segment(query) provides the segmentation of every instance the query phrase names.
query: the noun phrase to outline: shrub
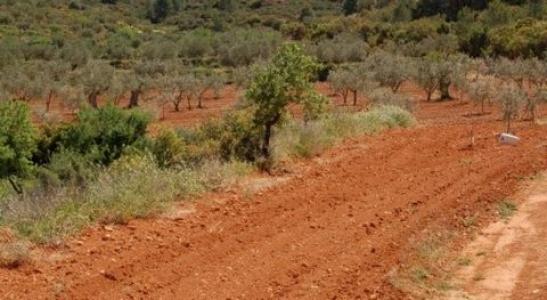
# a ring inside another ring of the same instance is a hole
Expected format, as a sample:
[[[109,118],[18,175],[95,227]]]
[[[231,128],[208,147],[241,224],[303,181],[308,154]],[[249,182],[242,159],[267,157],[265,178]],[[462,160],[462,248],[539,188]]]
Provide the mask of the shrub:
[[[0,101],[0,139],[0,178],[8,178],[14,189],[18,192],[22,192],[21,186],[16,181],[15,177],[23,177],[28,176],[32,169],[32,162],[31,160],[33,152],[36,148],[36,141],[37,137],[36,132],[31,122],[28,109],[26,105],[22,103],[9,101]]]
[[[238,162],[222,163],[218,161],[206,161],[198,168],[190,168],[179,165],[171,168],[160,168],[152,155],[145,153],[125,155],[100,172],[86,187],[74,189],[71,185],[64,185],[53,193],[29,193],[19,197],[11,197],[0,203],[2,225],[8,225],[16,229],[18,233],[36,242],[48,242],[73,233],[94,222],[117,223],[124,223],[133,218],[145,217],[160,212],[172,201],[193,197],[207,190],[223,188],[235,183],[239,177],[247,174],[253,169],[250,164]]]
[[[247,109],[243,109],[229,113],[219,120],[212,120],[201,125],[193,129],[179,129],[178,133],[182,140],[185,148],[181,160],[188,164],[193,165],[200,164],[207,160],[219,160],[228,161],[237,160],[254,162],[259,157],[260,141],[259,131],[254,122],[252,111]]]
[[[378,106],[367,112],[362,112],[353,114],[349,113],[329,114],[320,119],[304,123],[304,122],[293,121],[288,123],[277,132],[272,143],[272,149],[274,163],[281,163],[296,157],[312,157],[322,152],[345,138],[352,136],[366,134],[373,134],[386,128],[403,127],[407,127],[414,124],[415,120],[409,112],[399,107],[391,106]]]
[[[149,117],[145,114],[134,110],[125,111],[110,105],[97,109],[86,109],[81,111],[78,115],[77,122],[65,126],[54,132],[49,142],[45,141],[44,144],[46,145],[42,151],[53,154],[63,151],[78,153],[93,162],[106,165],[120,157],[125,148],[144,138],[149,121]]]
[[[152,152],[159,166],[163,168],[172,166],[181,161],[185,151],[185,146],[181,138],[172,130],[163,129],[160,133],[154,140],[152,147]]]
[[[92,161],[90,155],[86,156],[72,150],[62,149],[60,151],[53,153],[47,166],[43,167],[39,174],[43,184],[53,183],[54,184],[57,178],[66,184],[81,186],[84,186],[88,181],[94,177],[96,166]]]
[[[387,88],[378,88],[367,94],[372,104],[379,106],[383,105],[396,106],[402,108],[406,110],[411,111],[413,107],[411,98],[409,96],[397,93],[394,93],[391,89]]]

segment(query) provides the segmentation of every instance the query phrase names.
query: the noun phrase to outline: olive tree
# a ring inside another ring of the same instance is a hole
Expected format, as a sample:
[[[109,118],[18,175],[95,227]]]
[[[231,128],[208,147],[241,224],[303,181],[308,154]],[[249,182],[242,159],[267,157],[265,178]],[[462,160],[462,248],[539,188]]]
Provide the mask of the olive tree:
[[[500,88],[496,96],[502,110],[503,116],[502,114],[503,119],[506,123],[506,132],[509,133],[511,132],[511,124],[512,120],[518,117],[519,110],[522,105],[526,100],[526,95],[521,89],[514,85],[510,84]]]
[[[196,87],[198,104],[197,107],[200,108],[204,108],[203,102],[205,95],[208,91],[213,91],[214,95],[216,99],[220,98],[220,92],[224,85],[224,80],[222,76],[215,74],[196,76],[195,81],[197,85]]]
[[[439,88],[441,95],[440,100],[450,100],[454,98],[450,94],[450,87],[453,85],[457,85],[461,88],[463,88],[463,83],[466,79],[467,72],[466,68],[467,66],[466,61],[464,56],[454,55],[441,55],[434,57],[437,59],[438,71]]]
[[[19,66],[11,66],[4,68],[3,75],[1,83],[3,90],[8,94],[10,98],[14,100],[27,101],[34,97],[38,96],[41,92],[40,88],[40,84],[37,82],[36,73],[29,71],[28,65],[21,65]],[[33,75],[35,77],[29,77],[29,75]]]
[[[240,66],[242,67],[233,68],[230,75],[230,79],[234,85],[237,90],[241,90],[247,88],[250,83],[252,80],[252,73],[251,71],[252,67],[246,66]]]
[[[192,101],[198,97],[199,91],[199,83],[195,75],[191,74],[185,74],[183,75],[177,76],[168,80],[168,84],[172,91],[173,95],[172,99],[172,103],[176,112],[180,112],[180,104],[186,99],[188,110],[193,110]]]
[[[84,66],[89,62],[91,55],[90,50],[89,52],[89,47],[82,42],[73,42],[67,44],[61,49],[60,54],[60,59],[70,64],[71,69],[74,70],[80,68]]]
[[[329,81],[333,89],[343,97],[344,105],[346,105],[348,97],[351,93],[353,98],[353,106],[357,105],[358,97],[359,93],[370,91],[377,87],[378,83],[371,78],[372,77],[364,64],[350,69],[339,69],[334,71],[329,74]]]
[[[76,81],[82,86],[87,97],[88,103],[94,108],[98,108],[98,97],[110,88],[114,73],[114,68],[104,61],[95,60],[90,62],[76,73]]]
[[[382,85],[391,88],[393,92],[397,92],[403,83],[410,78],[411,70],[408,58],[398,55],[394,55],[383,51],[379,51],[367,58],[365,65],[368,70],[373,73],[373,79]]]
[[[535,58],[529,59],[524,62],[525,66],[525,75],[528,86],[528,95],[525,107],[525,113],[531,121],[535,121],[537,113],[538,105],[541,103],[547,103],[547,61]]]
[[[255,110],[254,117],[254,123],[262,130],[262,139],[261,152],[264,158],[270,158],[270,142],[273,127],[279,123],[282,117],[286,113],[288,105],[292,103],[302,104],[307,119],[316,117],[321,113],[327,102],[326,98],[315,91],[312,82],[315,73],[319,67],[315,59],[309,56],[296,44],[286,44],[281,47],[268,65],[255,76],[246,94],[246,98],[253,104]]]
[[[511,81],[518,85],[519,88],[523,88],[527,76],[528,68],[526,62],[521,59],[517,59],[511,60],[503,57],[495,61],[492,66],[493,72],[496,76],[506,82],[510,82]]]
[[[544,86],[547,81],[547,64],[544,62],[537,59],[529,59],[525,60],[519,58],[511,60],[505,58],[501,58],[496,60],[490,60],[490,66],[494,75],[506,84],[514,83],[521,91],[521,94],[526,95],[523,107],[524,109],[524,113],[530,120],[535,121],[537,109],[539,103],[543,102],[543,94]]]
[[[492,83],[487,79],[480,79],[469,83],[467,87],[467,93],[471,98],[472,101],[481,106],[480,114],[485,114],[485,105],[486,101],[490,99],[493,93],[492,88]]]
[[[525,108],[525,112],[528,116],[528,117],[533,123],[536,120],[538,107],[540,103],[547,103],[547,87],[541,87],[530,91],[530,92],[529,96],[528,94],[526,98]]]
[[[159,105],[161,111],[159,119],[161,120],[165,120],[166,114],[166,106],[170,103],[172,103],[174,92],[174,88],[172,82],[172,78],[168,76],[160,76],[154,80],[154,85],[158,88],[159,92],[154,99]]]
[[[127,108],[133,108],[139,106],[139,101],[141,96],[146,89],[152,88],[156,77],[164,75],[168,73],[168,69],[164,62],[158,61],[140,61],[135,63],[129,72],[128,77],[126,81],[127,87],[130,92],[130,97],[129,102]]]
[[[413,78],[416,83],[426,92],[427,96],[426,100],[431,101],[432,96],[434,92],[438,89],[439,85],[439,68],[437,62],[429,57],[423,58],[418,58],[415,63]]]
[[[330,72],[328,80],[334,92],[342,96],[344,104],[345,106],[347,103],[347,99],[350,93],[350,88],[351,90],[352,83],[355,79],[353,75],[350,71],[341,69]]]
[[[86,95],[84,92],[84,88],[80,85],[73,85],[67,84],[62,86],[59,92],[60,97],[64,106],[68,108],[74,115],[78,109],[82,106],[86,99]]]
[[[67,75],[70,69],[70,65],[63,61],[48,61],[43,67],[43,72],[41,78],[43,89],[44,90],[43,95],[45,102],[46,112],[50,111],[51,104],[54,98],[58,96],[67,78]]]

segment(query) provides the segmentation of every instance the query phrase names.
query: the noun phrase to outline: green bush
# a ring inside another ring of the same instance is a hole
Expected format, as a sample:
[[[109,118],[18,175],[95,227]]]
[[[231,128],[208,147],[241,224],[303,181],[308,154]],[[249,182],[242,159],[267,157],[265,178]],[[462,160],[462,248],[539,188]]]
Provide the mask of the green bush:
[[[513,58],[520,57],[543,57],[547,48],[547,21],[540,21],[532,19],[524,19],[515,23],[492,30],[487,34],[490,42],[489,52],[495,56],[505,56]]]
[[[16,191],[21,192],[21,188],[16,182],[14,177],[24,177],[29,175],[33,167],[31,159],[33,152],[36,148],[36,131],[31,122],[28,109],[26,105],[22,103],[11,101],[0,101],[0,178],[8,178]]]
[[[221,159],[225,161],[239,160],[244,161],[255,161],[259,155],[259,137],[258,130],[253,121],[252,111],[247,110],[239,110],[225,115],[222,119],[209,121],[193,129],[179,129],[178,133],[182,140],[185,148],[180,159],[191,164],[198,164],[206,160],[212,160]]]
[[[62,127],[53,133],[53,136],[47,137],[48,141],[42,142],[42,159],[49,153],[51,154],[63,151],[78,153],[93,162],[105,165],[109,164],[121,156],[125,148],[132,145],[145,137],[148,123],[150,118],[145,114],[135,110],[125,111],[110,105],[97,109],[86,109],[80,112],[76,122]]]
[[[182,139],[172,130],[163,130],[153,141],[152,148],[152,152],[159,166],[163,168],[172,166],[181,161],[184,156],[186,148],[184,143]]]
[[[85,185],[87,181],[94,177],[96,166],[89,158],[79,153],[64,149],[53,154],[49,163],[44,169],[54,174],[62,181],[66,184],[71,184],[79,186]],[[46,178],[42,177],[43,179],[55,181],[53,177]],[[42,175],[47,175],[47,172],[41,171]]]

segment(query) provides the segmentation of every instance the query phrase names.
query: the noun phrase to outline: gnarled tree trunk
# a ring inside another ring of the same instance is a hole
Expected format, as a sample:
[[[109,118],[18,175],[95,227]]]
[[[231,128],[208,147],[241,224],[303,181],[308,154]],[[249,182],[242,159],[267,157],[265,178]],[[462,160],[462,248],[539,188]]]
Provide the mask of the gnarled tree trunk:
[[[53,97],[53,91],[50,91],[48,94],[48,96],[46,100],[46,112],[50,113],[50,108]]]
[[[139,99],[142,92],[140,89],[136,89],[131,91],[131,97],[130,95],[129,103],[127,107],[129,109],[140,106],[139,105]]]
[[[88,103],[94,108],[98,108],[98,99],[99,93],[100,92],[94,91],[90,93],[88,97]]]
[[[439,88],[441,93],[441,97],[440,100],[451,100],[453,99],[449,91],[451,83],[451,80],[447,78],[442,78],[439,83]]]

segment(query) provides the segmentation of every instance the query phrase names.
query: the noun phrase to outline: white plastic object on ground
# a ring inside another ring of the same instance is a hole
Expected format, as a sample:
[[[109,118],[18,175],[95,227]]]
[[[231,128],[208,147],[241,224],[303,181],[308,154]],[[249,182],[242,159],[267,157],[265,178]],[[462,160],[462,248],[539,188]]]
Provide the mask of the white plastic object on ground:
[[[515,145],[516,144],[520,141],[520,138],[514,135],[507,133],[501,133],[498,137],[499,142],[503,144]]]

